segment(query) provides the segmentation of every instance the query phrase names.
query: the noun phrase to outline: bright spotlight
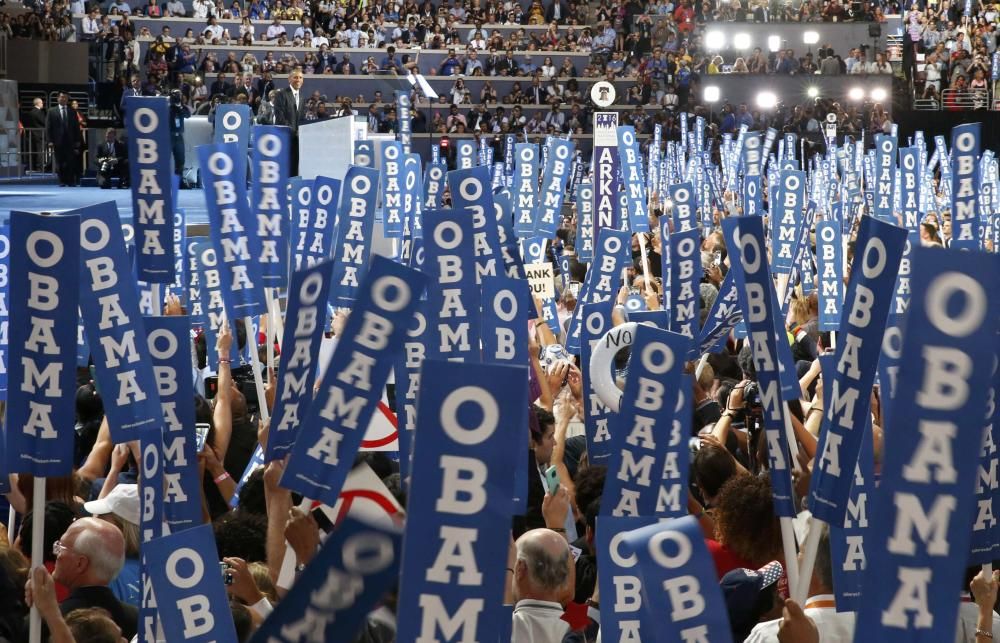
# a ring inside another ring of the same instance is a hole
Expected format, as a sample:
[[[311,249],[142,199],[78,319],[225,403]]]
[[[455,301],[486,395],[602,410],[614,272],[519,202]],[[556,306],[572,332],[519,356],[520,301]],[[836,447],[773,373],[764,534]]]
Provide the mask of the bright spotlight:
[[[757,93],[756,102],[757,106],[762,109],[773,109],[777,104],[777,97],[773,92],[767,91]]]
[[[859,101],[863,100],[864,96],[864,90],[860,87],[852,87],[848,92],[848,98],[853,101]]]
[[[819,88],[814,86],[807,88],[807,96],[810,98],[817,98],[819,95]]]
[[[725,35],[722,31],[716,30],[708,31],[705,35],[705,49],[712,51],[717,51],[723,49],[725,45]]]
[[[751,36],[747,33],[738,33],[733,36],[733,47],[738,50],[748,50],[751,46]]]
[[[885,89],[881,87],[877,87],[871,90],[870,95],[871,99],[876,102],[881,102],[885,101],[887,97],[887,93]]]
[[[819,36],[818,32],[814,31],[805,31],[803,34],[803,42],[808,45],[816,45],[819,41]]]
[[[720,99],[720,90],[719,86],[709,85],[711,86],[705,86],[703,90],[703,98],[704,102],[709,103],[717,103]]]
[[[782,41],[780,36],[776,35],[768,36],[767,42],[768,44],[768,48],[770,52],[778,52],[781,48]]]

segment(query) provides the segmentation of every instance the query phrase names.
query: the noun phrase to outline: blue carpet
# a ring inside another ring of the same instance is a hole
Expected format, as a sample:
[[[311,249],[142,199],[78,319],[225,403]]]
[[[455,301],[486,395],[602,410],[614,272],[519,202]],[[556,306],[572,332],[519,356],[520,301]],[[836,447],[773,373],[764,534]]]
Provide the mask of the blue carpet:
[[[132,218],[131,190],[110,189],[106,190],[94,187],[60,187],[56,184],[44,184],[26,181],[22,184],[14,183],[5,183],[0,186],[0,220],[7,220],[11,210],[15,210],[60,212],[107,201],[116,201],[121,216],[126,219]],[[204,194],[201,189],[179,191],[179,206],[185,211],[187,223],[207,223]]]

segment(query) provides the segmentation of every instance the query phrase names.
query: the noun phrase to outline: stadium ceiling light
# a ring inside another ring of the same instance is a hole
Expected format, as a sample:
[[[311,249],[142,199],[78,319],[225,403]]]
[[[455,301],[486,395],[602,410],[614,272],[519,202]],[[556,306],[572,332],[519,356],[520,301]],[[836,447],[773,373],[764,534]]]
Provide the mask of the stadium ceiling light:
[[[807,96],[810,98],[816,98],[820,95],[819,88],[815,86],[812,86],[807,89]]]
[[[804,44],[811,45],[816,45],[819,41],[819,36],[818,32],[814,31],[805,31],[803,34],[803,40]]]
[[[887,96],[887,91],[881,87],[877,87],[871,90],[870,95],[871,99],[876,102],[882,102],[886,100]]]
[[[705,47],[707,50],[714,51],[722,50],[725,45],[725,35],[722,31],[716,30],[706,32],[705,37]]]
[[[738,50],[749,50],[751,46],[751,36],[747,33],[738,33],[733,36],[733,47]]]
[[[711,85],[704,87],[703,94],[703,100],[707,103],[715,103],[719,101],[721,95],[719,86]]]
[[[864,98],[864,92],[863,88],[858,86],[851,88],[848,92],[848,98],[853,101],[862,101]]]
[[[782,41],[780,36],[776,35],[772,35],[767,38],[768,48],[770,52],[778,52],[781,48]]]
[[[767,91],[757,93],[756,102],[757,106],[762,109],[773,109],[777,104],[777,97],[773,92]]]

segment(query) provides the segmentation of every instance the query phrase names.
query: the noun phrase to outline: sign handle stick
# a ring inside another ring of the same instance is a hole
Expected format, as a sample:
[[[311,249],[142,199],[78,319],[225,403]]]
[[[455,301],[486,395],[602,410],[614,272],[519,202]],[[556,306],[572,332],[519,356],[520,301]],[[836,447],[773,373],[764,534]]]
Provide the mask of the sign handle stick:
[[[700,358],[695,368],[695,380],[698,381],[700,380],[705,366],[707,363],[708,353],[704,353]]]
[[[793,597],[797,595],[797,591],[800,579],[797,563],[795,534],[791,517],[780,517],[780,524],[785,562],[785,570],[788,578],[789,590],[789,594]]]
[[[247,339],[252,349],[251,354],[251,364],[254,377],[254,381],[260,407],[261,419],[264,424],[268,423],[270,418],[267,407],[261,371],[259,364],[257,339],[255,335],[252,331],[252,320],[250,316],[245,316],[244,321]]]
[[[784,412],[783,417],[784,423],[784,427],[789,446],[790,451],[792,468],[794,472],[801,473],[801,468],[797,459],[798,448],[795,434],[791,419],[791,412],[788,402],[784,402]]]
[[[9,506],[8,516],[8,520],[6,526],[8,531],[9,537],[14,538],[13,530],[16,518],[16,511],[13,506]]]
[[[44,552],[44,519],[36,523],[32,532],[31,550],[32,570],[43,564]],[[32,510],[34,516],[44,516],[46,495],[46,477],[35,477],[33,481],[33,489]],[[41,616],[36,604],[30,609],[29,626],[29,643],[41,643]]]
[[[268,333],[273,339],[279,340],[283,335],[283,321],[277,296],[278,288],[266,288],[264,289],[268,314],[268,327],[271,328],[273,324],[274,331],[273,334]]]
[[[160,288],[160,284],[156,283],[151,283],[151,303],[153,316],[158,316],[162,315],[162,301]]]
[[[808,597],[808,590],[813,572],[821,534],[824,527],[824,522],[812,516],[809,521],[809,528],[802,548],[803,556],[798,574],[799,582],[795,592],[791,596],[800,606],[804,604]]]

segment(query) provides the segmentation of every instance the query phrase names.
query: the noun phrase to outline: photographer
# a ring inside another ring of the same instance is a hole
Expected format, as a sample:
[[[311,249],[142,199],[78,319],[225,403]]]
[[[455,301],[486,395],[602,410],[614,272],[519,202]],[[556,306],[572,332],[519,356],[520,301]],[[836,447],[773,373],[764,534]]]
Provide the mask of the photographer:
[[[114,177],[118,177],[118,189],[124,189],[129,187],[129,177],[127,151],[126,145],[117,139],[117,131],[113,128],[107,128],[105,135],[105,140],[98,149],[96,163],[98,170],[97,182],[101,189],[110,189]]]
[[[182,176],[185,163],[184,120],[191,116],[191,111],[183,102],[180,90],[176,89],[170,92],[170,130],[175,174]],[[180,187],[184,187],[183,180]]]

